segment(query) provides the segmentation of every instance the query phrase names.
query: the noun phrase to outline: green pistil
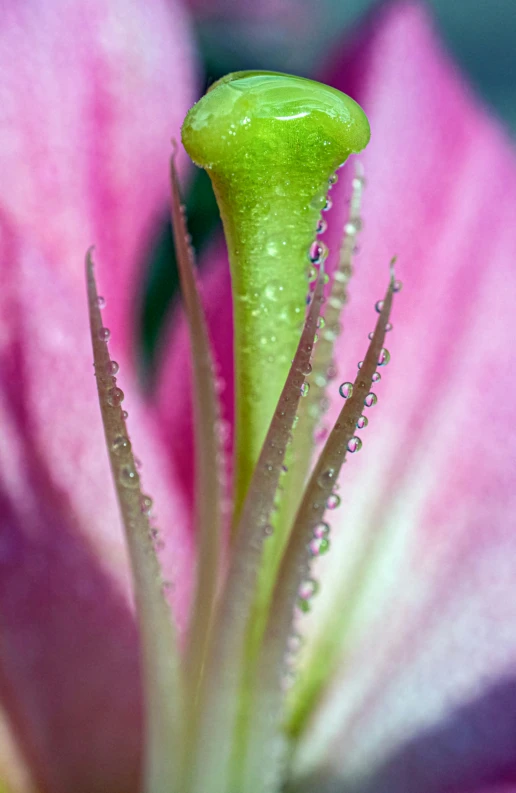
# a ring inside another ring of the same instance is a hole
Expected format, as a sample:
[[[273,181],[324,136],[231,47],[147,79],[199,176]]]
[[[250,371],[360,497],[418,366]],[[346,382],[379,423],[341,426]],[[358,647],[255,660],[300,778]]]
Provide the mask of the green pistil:
[[[369,125],[365,114],[351,98],[332,88],[299,77],[265,72],[242,72],[227,76],[213,87],[188,113],[182,129],[183,143],[194,162],[209,171],[224,225],[231,267],[234,320],[236,400],[235,510],[238,514],[298,342],[305,313],[307,290],[308,254],[326,198],[329,178],[351,153],[362,150],[369,141]]]

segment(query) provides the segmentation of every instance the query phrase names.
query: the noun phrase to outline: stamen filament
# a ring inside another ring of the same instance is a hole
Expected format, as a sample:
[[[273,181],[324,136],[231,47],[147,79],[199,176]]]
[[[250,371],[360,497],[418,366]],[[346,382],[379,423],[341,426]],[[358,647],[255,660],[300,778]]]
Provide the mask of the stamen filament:
[[[86,270],[90,323],[97,388],[110,463],[128,545],[133,576],[141,641],[143,683],[145,707],[144,766],[143,789],[145,793],[182,793],[176,783],[182,748],[182,732],[184,707],[179,658],[174,627],[169,607],[164,596],[160,567],[152,541],[151,529],[138,474],[119,400],[119,389],[114,385],[111,362],[106,342],[109,335],[103,325],[100,312],[91,249],[86,256]]]
[[[284,678],[288,639],[292,632],[292,624],[299,590],[303,580],[308,580],[311,557],[309,546],[315,526],[322,521],[327,503],[346,457],[348,445],[356,430],[356,424],[363,411],[364,401],[369,393],[382,348],[391,309],[395,281],[392,275],[371,343],[354,384],[352,394],[347,400],[316,464],[303,496],[280,568],[273,596],[274,607],[270,611],[259,662],[250,729],[249,748],[241,789],[249,793],[262,793],[256,781],[260,779],[260,770],[271,756],[281,731],[284,701],[282,682]]]

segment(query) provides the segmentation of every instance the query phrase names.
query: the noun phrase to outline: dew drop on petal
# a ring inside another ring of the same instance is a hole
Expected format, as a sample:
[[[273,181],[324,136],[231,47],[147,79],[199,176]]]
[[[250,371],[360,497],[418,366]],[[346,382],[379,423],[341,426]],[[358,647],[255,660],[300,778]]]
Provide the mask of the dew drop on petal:
[[[354,436],[349,440],[347,445],[347,449],[350,453],[354,453],[359,451],[362,447],[362,440],[358,436]]]
[[[350,382],[345,382],[340,385],[339,389],[339,393],[345,400],[351,397],[353,393],[353,384]]]

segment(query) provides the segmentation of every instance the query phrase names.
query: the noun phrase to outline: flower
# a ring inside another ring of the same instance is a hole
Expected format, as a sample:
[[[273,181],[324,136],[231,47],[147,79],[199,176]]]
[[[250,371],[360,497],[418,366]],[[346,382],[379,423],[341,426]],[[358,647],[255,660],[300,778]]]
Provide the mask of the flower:
[[[366,447],[346,468],[340,493],[345,506],[332,518],[331,551],[317,564],[321,590],[301,627],[308,637],[301,675],[290,696],[286,734],[296,740],[289,781],[292,790],[468,792],[514,784],[512,690],[515,639],[511,573],[514,437],[511,433],[509,358],[503,351],[511,333],[514,161],[502,134],[467,93],[430,34],[426,17],[417,4],[402,3],[387,8],[334,74],[333,82],[361,101],[371,120],[374,139],[362,159],[370,184],[364,196],[364,230],[337,360],[343,377],[353,370],[358,350],[363,351],[385,263],[395,252],[406,288],[396,301],[389,376],[382,380]],[[78,260],[94,238],[109,321],[128,407],[131,442],[144,461],[142,476],[153,496],[166,547],[160,554],[164,577],[174,582],[171,600],[177,621],[184,627],[193,580],[191,438],[185,331],[177,320],[156,405],[144,404],[138,392],[129,351],[138,259],[165,195],[165,145],[193,98],[191,68],[180,54],[189,37],[177,8],[169,31],[166,8],[155,0],[152,7],[135,2],[125,14],[111,2],[71,8],[42,5],[28,13],[12,5],[4,19],[2,60],[19,66],[7,71],[9,180],[2,206],[2,415],[0,691],[9,723],[38,786],[44,790],[134,790],[138,783],[142,741],[138,644],[124,552],[88,370],[90,356]],[[225,417],[231,419],[227,264],[219,257],[204,276],[208,321],[226,390],[223,394]],[[334,188],[328,247],[336,251],[336,234],[344,213],[345,175]],[[83,48],[65,34],[81,19]],[[38,86],[29,117],[25,115],[27,85]],[[61,65],[74,55],[77,65],[65,78]],[[335,393],[329,418],[343,402]],[[168,75],[181,67],[186,71],[172,82]],[[126,45],[131,30],[139,46]],[[49,104],[48,85],[59,94]]]

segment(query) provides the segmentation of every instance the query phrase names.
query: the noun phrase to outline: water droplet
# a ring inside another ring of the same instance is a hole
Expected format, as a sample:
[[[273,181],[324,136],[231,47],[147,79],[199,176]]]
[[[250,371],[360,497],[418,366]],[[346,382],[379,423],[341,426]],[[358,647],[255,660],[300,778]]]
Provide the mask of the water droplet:
[[[393,326],[391,322],[388,322],[385,327],[385,331],[388,332],[392,330]]]
[[[377,405],[376,404],[378,400],[377,395],[371,392],[364,398],[364,403],[366,407],[373,407],[371,406]]]
[[[322,521],[314,527],[314,537],[319,538],[327,538],[330,532],[330,527],[328,523]]]
[[[264,534],[267,536],[271,536],[274,532],[274,527],[271,525],[273,524],[266,524],[263,530]]]
[[[316,230],[317,234],[323,234],[327,229],[327,221],[322,218],[320,218],[317,225],[317,229]]]
[[[302,636],[297,633],[293,633],[288,639],[287,644],[289,653],[297,653],[303,645],[304,641]]]
[[[309,384],[305,381],[300,388],[301,394],[302,397],[306,397],[308,395],[310,388]]]
[[[140,508],[142,513],[146,515],[150,515],[151,511],[152,511],[153,501],[151,497],[147,495],[143,494],[140,499]]]
[[[131,449],[131,443],[127,437],[123,435],[120,435],[114,438],[111,449],[117,455],[129,452]]]
[[[393,292],[398,293],[402,290],[403,286],[403,284],[400,280],[396,280],[394,283],[393,288]]]
[[[389,352],[386,348],[382,348],[380,352],[378,362],[378,366],[386,366],[389,362],[391,357]]]
[[[309,250],[309,258],[312,263],[318,265],[324,261],[327,256],[328,252],[328,248],[323,242],[319,241],[315,241],[311,246]]]
[[[347,445],[347,449],[350,453],[354,453],[358,451],[362,448],[362,440],[358,436],[354,436],[349,440]]]
[[[338,182],[338,175],[335,173],[331,175],[328,180],[329,185],[332,186]]]
[[[372,382],[375,383],[379,382],[381,380],[381,376],[380,373],[376,372],[372,374]]]
[[[375,309],[379,314],[383,310],[384,302],[383,300],[378,300],[375,305]]]
[[[351,397],[353,393],[353,384],[350,382],[345,382],[340,385],[339,389],[339,393],[345,400]]]
[[[310,266],[308,269],[307,274],[308,282],[310,283],[314,283],[317,279],[318,275],[318,271],[314,266]],[[306,301],[309,302],[309,300]]]
[[[318,478],[318,483],[320,487],[327,487],[328,485],[332,485],[335,481],[336,472],[334,468],[331,467],[324,471]]]
[[[116,361],[112,360],[111,359],[106,366],[106,373],[113,376],[117,374],[119,371],[119,365]]]
[[[368,339],[371,340],[373,339],[374,335],[374,331],[372,331],[368,333]]]
[[[362,429],[368,426],[368,419],[367,417],[362,415],[358,419],[356,423],[356,427],[359,429]]]
[[[330,540],[326,538],[313,538],[310,542],[308,546],[310,554],[315,557],[327,553],[330,547]]]
[[[310,362],[307,362],[305,366],[302,369],[302,374],[306,376],[310,375],[312,371],[312,366]]]
[[[105,308],[106,302],[105,298],[102,296],[98,296],[96,302],[99,309],[101,309]]]
[[[324,328],[325,324],[326,324],[325,319],[321,316],[317,318],[316,326],[319,330],[320,329]]]
[[[340,497],[335,493],[331,493],[333,494],[330,494],[326,502],[326,507],[331,510],[337,509],[340,505],[341,501]]]
[[[111,334],[109,328],[105,327],[101,327],[98,332],[98,336],[99,340],[107,342],[109,339]]]
[[[124,393],[121,389],[117,388],[113,388],[108,391],[107,396],[107,401],[110,406],[115,407],[119,407],[124,399]]]
[[[300,586],[298,592],[298,607],[304,612],[310,611],[310,599],[318,592],[319,586],[318,582],[311,578],[304,581]]]
[[[324,210],[322,211],[328,211],[332,208],[333,204],[331,198],[328,196],[322,209]]]
[[[362,368],[364,361],[359,361],[357,365],[357,368],[360,369]]]
[[[137,469],[141,469],[142,468],[142,464],[141,460],[137,457],[134,457],[134,462],[135,466]]]
[[[138,488],[140,479],[138,473],[135,468],[132,464],[126,464],[121,467],[119,475],[119,480],[121,485],[127,488],[134,489]]]
[[[125,421],[127,419],[129,414],[127,414],[129,413],[125,410],[122,411],[122,416]]]

